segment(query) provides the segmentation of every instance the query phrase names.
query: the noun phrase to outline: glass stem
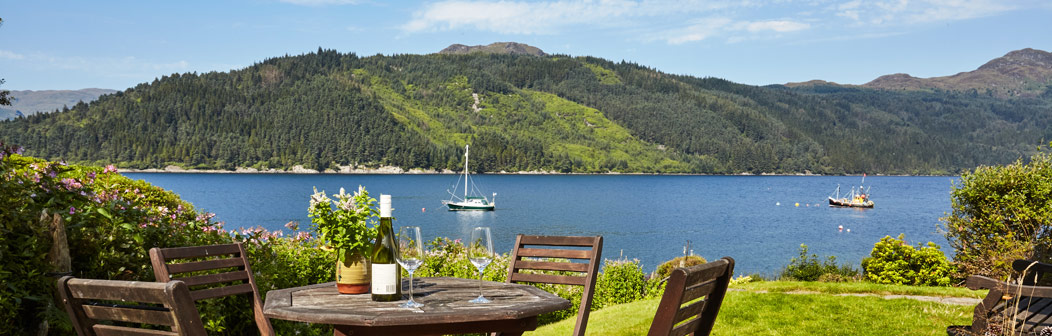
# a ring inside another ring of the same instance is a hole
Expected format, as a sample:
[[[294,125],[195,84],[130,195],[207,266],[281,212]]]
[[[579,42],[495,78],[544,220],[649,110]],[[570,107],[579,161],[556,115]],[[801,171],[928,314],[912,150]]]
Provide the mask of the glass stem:
[[[409,300],[410,302],[414,302],[413,293],[413,279],[414,271],[409,271],[410,277],[410,295]]]
[[[482,276],[483,274],[481,270],[479,272],[479,286],[480,298],[483,297],[482,290]]]

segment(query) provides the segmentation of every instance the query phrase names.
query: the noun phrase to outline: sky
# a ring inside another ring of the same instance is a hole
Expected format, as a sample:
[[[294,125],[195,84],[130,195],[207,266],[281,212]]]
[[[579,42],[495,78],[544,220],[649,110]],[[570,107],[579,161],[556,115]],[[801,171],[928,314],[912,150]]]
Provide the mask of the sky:
[[[226,71],[243,68],[272,57],[309,53],[321,47],[361,56],[434,53],[452,44],[479,45],[509,41],[530,44],[552,55],[591,56],[640,64],[667,73],[720,78],[753,85],[780,84],[818,79],[847,84],[862,84],[882,75],[904,72],[917,77],[945,76],[971,70],[1010,51],[1025,48],[1052,51],[1052,1],[1038,0],[776,0],[772,1],[724,0],[474,1],[468,0],[410,1],[328,0],[96,1],[0,0],[0,78],[6,79],[0,90],[45,90],[99,88],[122,90],[173,73]]]

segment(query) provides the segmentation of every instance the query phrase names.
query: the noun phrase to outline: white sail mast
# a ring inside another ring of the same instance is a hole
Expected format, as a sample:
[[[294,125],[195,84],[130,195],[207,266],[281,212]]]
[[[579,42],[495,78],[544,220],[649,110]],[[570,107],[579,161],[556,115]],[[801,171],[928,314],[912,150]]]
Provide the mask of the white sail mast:
[[[465,167],[464,171],[465,179],[465,193],[464,200],[467,200],[468,194],[469,185],[468,176],[468,159],[469,145],[465,145]]]

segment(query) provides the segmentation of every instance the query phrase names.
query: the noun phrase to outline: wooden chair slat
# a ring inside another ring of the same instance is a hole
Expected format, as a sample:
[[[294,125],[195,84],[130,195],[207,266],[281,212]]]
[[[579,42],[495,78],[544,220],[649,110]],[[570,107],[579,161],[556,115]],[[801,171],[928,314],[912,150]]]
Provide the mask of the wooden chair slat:
[[[1027,313],[1021,316],[1017,315],[1017,319],[1022,324],[1028,327],[1027,329],[1035,329],[1045,323],[1052,314],[1052,299],[1044,298],[1037,298],[1029,302],[1029,306],[1022,310]]]
[[[520,244],[525,245],[556,246],[575,246],[590,247],[595,245],[596,237],[578,236],[541,236],[523,235]]]
[[[731,257],[725,257],[719,260],[700,265],[675,269],[669,278],[663,295],[649,331],[648,336],[683,335],[691,334],[701,336],[710,334],[717,316],[733,273],[734,261]],[[703,296],[705,300],[693,301]]]
[[[726,259],[721,259],[711,262],[715,265],[703,269],[699,269],[699,271],[689,273],[686,279],[686,283],[691,284],[696,284],[704,279],[711,279],[715,278],[720,274],[725,273],[728,263]]]
[[[1039,280],[1043,273],[1052,272],[1052,265],[1028,260],[1017,260],[1012,263],[1012,268],[1019,272],[1022,279],[1021,284],[1011,283],[997,280],[984,276],[973,275],[968,277],[965,285],[970,289],[989,289],[987,296],[975,307],[970,331],[974,334],[982,334],[986,332],[990,322],[1000,323],[1004,317],[1012,320],[1004,321],[1014,325],[1013,331],[1025,335],[1032,335],[1047,328],[1052,327],[1052,287],[1035,285],[1035,280]]]
[[[190,297],[188,286],[181,281],[173,281],[165,283],[83,279],[77,279],[66,275],[57,281],[57,290],[62,303],[65,307],[73,327],[79,335],[170,335],[203,336],[205,332],[201,319]],[[102,323],[107,321],[166,326],[171,328],[172,332],[143,329],[125,326],[115,326]],[[161,304],[159,306],[142,305],[143,303]],[[122,304],[113,304],[106,301],[120,301]]]
[[[167,264],[168,271],[170,275],[207,270],[236,267],[244,267],[244,259],[240,258],[227,258],[225,259],[220,259],[181,263]]]
[[[109,325],[96,325],[92,327],[97,336],[179,336],[177,332],[157,330],[143,329]]]
[[[250,293],[254,292],[250,284],[241,284],[237,285],[227,286],[191,291],[191,298],[195,301],[219,297],[241,294]]]
[[[583,336],[586,329],[600,262],[603,240],[602,236],[581,237],[563,236],[535,236],[518,234],[516,238],[515,247],[512,251],[507,282],[524,282],[575,285],[583,286],[581,301],[578,311],[576,323],[572,335],[577,336]],[[582,273],[578,276],[522,273],[521,270],[556,271],[566,271]],[[550,260],[524,260],[523,257],[532,258],[575,259],[584,259],[586,263]],[[554,247],[590,247],[586,250],[576,249],[527,248],[531,246]]]
[[[699,314],[704,310],[707,300],[700,300],[681,307],[676,313],[673,319],[674,323],[679,323],[686,320]]]
[[[222,273],[192,276],[176,279],[182,279],[192,286],[207,285],[224,285],[224,286],[191,291],[190,296],[193,301],[232,295],[250,294],[253,319],[261,335],[266,336],[271,336],[275,335],[271,322],[263,313],[263,303],[261,299],[243,246],[239,243],[232,244],[169,248],[152,248],[149,252],[156,280],[161,282],[172,281],[172,274],[200,271],[218,270]],[[178,263],[170,263],[172,259],[200,258],[230,255],[234,257]],[[237,267],[238,271],[229,271],[230,267]],[[238,284],[232,284],[240,280],[244,283]]]
[[[212,256],[238,254],[241,249],[239,244],[225,244],[221,245],[197,246],[167,248],[159,249],[163,257],[167,260],[175,259],[194,258]]]
[[[562,271],[569,271],[585,273],[588,272],[590,264],[584,263],[562,262],[535,261],[519,260],[514,262],[514,268],[518,270],[539,270]]]
[[[710,294],[716,289],[718,283],[715,279],[707,281],[703,282],[697,285],[691,286],[684,290],[683,298],[681,300],[681,304],[683,304],[697,299]]]
[[[185,277],[173,278],[173,280],[179,280],[184,282],[189,286],[194,286],[214,284],[224,283],[247,280],[249,276],[246,271],[242,270],[238,271],[204,275]]]
[[[72,279],[68,284],[70,292],[74,298],[86,298],[98,300],[121,301],[130,301],[159,304],[164,302],[165,298],[164,290],[164,284],[148,282],[116,282],[108,280],[82,279]]]
[[[544,274],[536,274],[516,273],[511,276],[511,282],[519,282],[542,283],[556,284],[575,285],[581,286],[586,285],[587,277],[581,276],[568,276]]]
[[[168,309],[151,307],[140,307],[95,305],[83,305],[82,307],[87,317],[95,320],[118,321],[169,326],[174,326],[175,322],[171,312]]]
[[[672,336],[683,336],[688,335],[693,333],[696,334],[695,330],[700,326],[701,320],[696,318],[680,325],[675,327],[669,335]],[[709,333],[705,333],[706,336]]]
[[[594,252],[590,250],[578,250],[556,249],[521,248],[518,248],[518,257],[529,257],[552,258],[581,259],[589,259]]]

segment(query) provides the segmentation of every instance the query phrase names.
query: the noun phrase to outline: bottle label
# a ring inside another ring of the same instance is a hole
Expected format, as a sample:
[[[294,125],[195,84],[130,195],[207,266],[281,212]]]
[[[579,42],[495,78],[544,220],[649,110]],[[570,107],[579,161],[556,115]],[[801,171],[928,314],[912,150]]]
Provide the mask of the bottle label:
[[[398,280],[397,273],[398,271],[397,264],[380,264],[374,263],[371,268],[372,282],[371,280],[372,290],[372,294],[393,294],[397,293]]]

